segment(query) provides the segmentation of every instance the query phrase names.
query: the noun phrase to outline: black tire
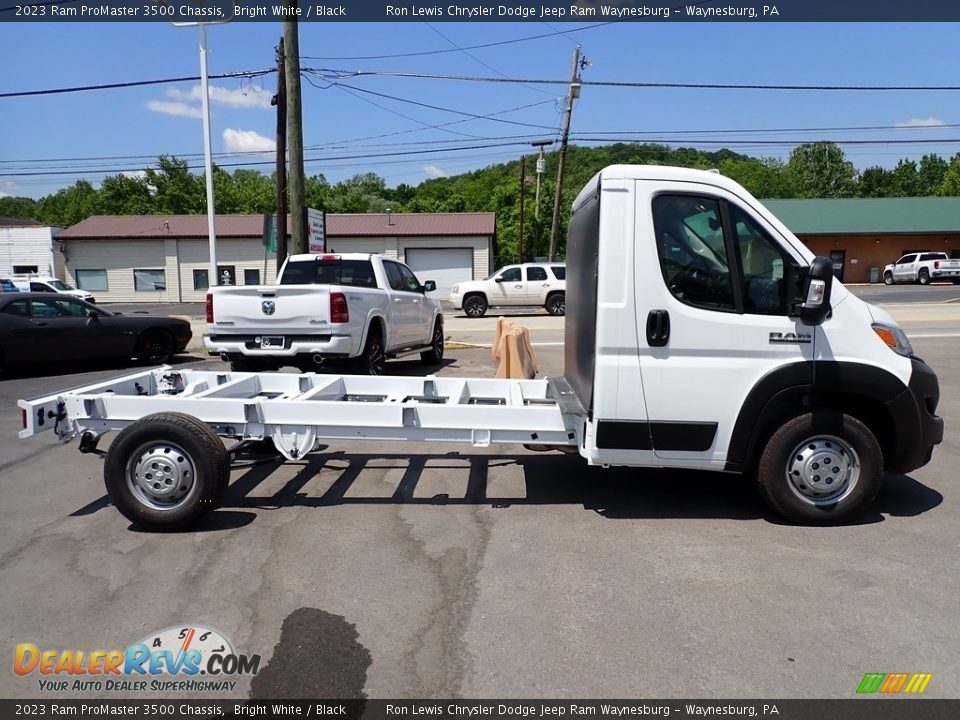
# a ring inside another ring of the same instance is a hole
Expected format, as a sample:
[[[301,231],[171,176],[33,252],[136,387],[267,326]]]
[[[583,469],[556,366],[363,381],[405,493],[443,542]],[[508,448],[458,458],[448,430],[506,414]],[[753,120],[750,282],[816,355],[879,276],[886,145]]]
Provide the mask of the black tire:
[[[871,430],[857,418],[831,410],[820,410],[798,416],[788,421],[773,434],[761,453],[757,473],[757,480],[762,495],[771,508],[789,520],[801,524],[825,525],[837,523],[862,511],[873,502],[882,484],[883,461],[881,448]]]
[[[960,278],[953,278],[952,282],[956,285],[960,285]]]
[[[383,343],[382,332],[379,327],[375,325],[370,328],[363,352],[355,359],[353,366],[357,374],[372,375],[378,376],[384,374],[385,360],[385,351]]]
[[[152,329],[144,332],[138,337],[135,347],[135,355],[138,362],[152,365],[165,363],[173,356],[175,348],[173,336],[168,331],[157,329]]]
[[[921,268],[918,274],[918,280],[917,280],[920,285],[929,285],[930,281],[929,271],[925,268]]]
[[[442,321],[438,318],[435,323],[431,343],[430,349],[420,353],[420,358],[423,363],[430,365],[439,365],[442,361],[444,356],[445,342]]]
[[[228,453],[220,439],[209,426],[191,416],[180,413],[156,413],[136,421],[120,432],[107,452],[104,467],[105,486],[111,501],[124,516],[136,525],[152,530],[174,530],[186,527],[200,516],[213,510],[220,504],[228,486],[230,469]]]
[[[487,300],[481,295],[476,294],[466,297],[463,303],[463,309],[465,314],[469,317],[476,318],[483,317],[488,307]]]
[[[552,293],[546,300],[545,307],[549,314],[555,316],[565,316],[565,293]]]
[[[886,285],[893,285],[894,283],[893,275],[890,273],[885,273],[883,278],[885,286]]]
[[[3,352],[2,348],[0,348],[0,377],[1,379],[7,370],[7,366],[5,356]]]

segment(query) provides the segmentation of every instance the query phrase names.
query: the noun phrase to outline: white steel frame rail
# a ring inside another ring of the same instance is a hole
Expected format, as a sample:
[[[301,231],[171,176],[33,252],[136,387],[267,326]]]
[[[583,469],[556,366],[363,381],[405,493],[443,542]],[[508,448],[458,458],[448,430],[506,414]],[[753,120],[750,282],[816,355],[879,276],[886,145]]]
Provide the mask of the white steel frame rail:
[[[164,366],[30,401],[21,400],[21,438],[52,430],[64,442],[80,435],[93,442],[103,433],[120,430],[144,416],[165,412],[186,413],[209,425],[218,435],[239,439],[272,439],[280,454],[294,460],[312,451],[320,440],[343,439],[448,442],[468,443],[478,448],[498,443],[576,447],[584,417],[569,411],[562,388],[549,380],[527,380],[443,377],[379,377],[344,375],[224,372],[191,370],[179,371]]]

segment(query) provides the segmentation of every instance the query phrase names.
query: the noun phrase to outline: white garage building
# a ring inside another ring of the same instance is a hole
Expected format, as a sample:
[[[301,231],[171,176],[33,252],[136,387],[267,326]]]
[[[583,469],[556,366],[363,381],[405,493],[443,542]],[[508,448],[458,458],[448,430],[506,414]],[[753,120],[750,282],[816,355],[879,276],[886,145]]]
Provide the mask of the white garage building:
[[[58,238],[66,258],[65,269],[67,282],[95,293],[99,302],[201,302],[209,285],[207,216],[157,216],[94,216],[60,232]],[[327,252],[378,252],[408,263],[421,280],[437,281],[437,298],[448,297],[451,286],[460,281],[484,278],[492,272],[495,249],[495,214],[491,213],[389,214],[328,214],[326,224]],[[263,218],[258,215],[218,215],[216,219],[218,275],[233,284],[248,285],[275,282],[276,255],[266,253],[262,240]]]

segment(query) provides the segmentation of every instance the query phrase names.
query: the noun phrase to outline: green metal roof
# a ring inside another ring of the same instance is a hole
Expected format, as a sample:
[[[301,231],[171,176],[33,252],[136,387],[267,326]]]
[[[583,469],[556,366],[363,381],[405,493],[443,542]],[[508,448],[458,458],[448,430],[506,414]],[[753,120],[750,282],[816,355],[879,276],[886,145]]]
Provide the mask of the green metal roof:
[[[960,232],[960,197],[921,197],[916,198],[784,199],[761,200],[764,205],[797,235],[837,234],[867,234]]]

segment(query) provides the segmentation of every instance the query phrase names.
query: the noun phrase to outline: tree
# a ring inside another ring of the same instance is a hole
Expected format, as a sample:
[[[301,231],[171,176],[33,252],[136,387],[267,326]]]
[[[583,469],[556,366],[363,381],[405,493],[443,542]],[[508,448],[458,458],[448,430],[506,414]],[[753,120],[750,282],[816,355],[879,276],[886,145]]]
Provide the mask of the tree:
[[[901,159],[891,173],[893,184],[891,195],[899,197],[916,197],[919,193],[919,179],[917,166],[914,161]]]
[[[922,157],[918,171],[918,193],[923,196],[935,195],[943,181],[949,165],[947,161],[935,154],[927,154]]]
[[[48,225],[62,227],[67,227],[73,225],[90,216],[97,213],[98,193],[88,181],[80,180],[70,187],[61,189],[54,194],[43,198],[40,202],[39,215],[38,219]]]
[[[36,219],[39,212],[39,206],[37,202],[31,198],[23,197],[11,197],[0,197],[0,217],[27,219]]]
[[[206,210],[205,178],[192,174],[186,161],[170,156],[161,155],[158,159],[158,169],[148,168],[146,172],[146,183],[152,190],[154,201],[154,212],[158,214],[203,214]]]
[[[879,166],[871,166],[864,170],[860,176],[858,186],[858,195],[861,197],[886,197],[892,195],[893,183],[893,179],[890,172]]]
[[[937,189],[936,194],[942,196],[960,196],[960,153],[956,153],[951,159],[949,165],[944,173],[943,179]]]
[[[787,166],[787,172],[798,197],[807,198],[829,198],[850,197],[854,195],[856,188],[856,172],[853,164],[847,161],[842,149],[832,142],[818,142],[798,146],[791,152]]]
[[[153,198],[145,178],[128,176],[122,175],[109,176],[104,179],[97,194],[96,209],[97,214],[114,215],[138,215],[151,214],[153,207]]]

